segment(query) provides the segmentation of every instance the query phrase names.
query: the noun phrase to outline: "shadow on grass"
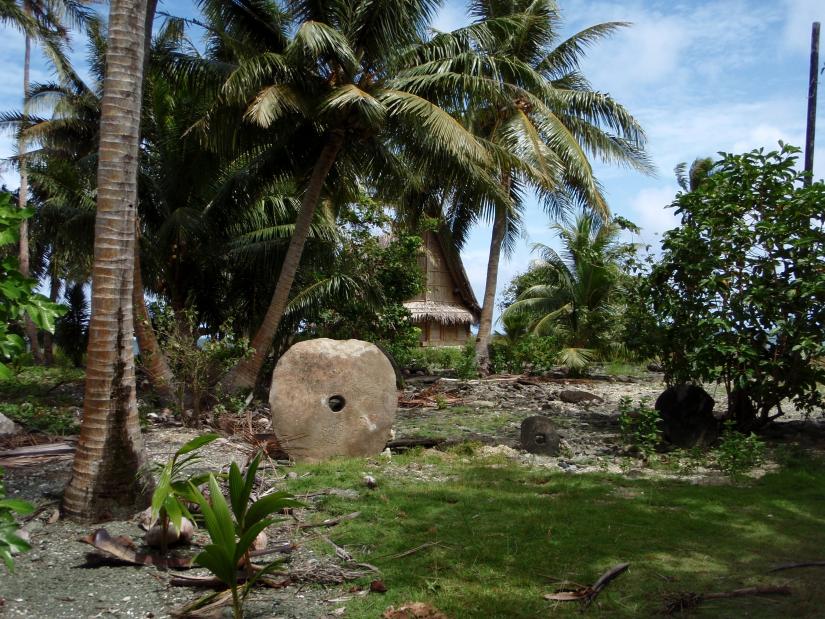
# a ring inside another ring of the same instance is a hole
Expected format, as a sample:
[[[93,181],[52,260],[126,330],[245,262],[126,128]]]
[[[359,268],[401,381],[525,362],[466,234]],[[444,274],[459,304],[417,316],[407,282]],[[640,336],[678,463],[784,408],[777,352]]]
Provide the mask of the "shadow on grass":
[[[745,486],[704,486],[672,481],[632,480],[614,476],[549,474],[501,463],[469,464],[440,469],[453,477],[447,481],[379,479],[379,490],[362,496],[358,506],[363,516],[333,531],[334,540],[380,568],[389,591],[386,596],[371,595],[348,604],[348,617],[378,617],[388,605],[412,601],[428,601],[453,617],[508,617],[579,616],[576,603],[550,603],[541,598],[563,579],[589,585],[605,570],[618,562],[630,561],[631,569],[606,590],[587,614],[615,617],[642,617],[660,614],[664,594],[684,591],[713,592],[760,584],[789,584],[795,591],[790,598],[746,598],[709,602],[694,611],[693,616],[806,617],[822,616],[825,601],[820,568],[768,575],[771,566],[784,562],[825,558],[825,507],[825,464],[811,459]],[[352,505],[333,498],[324,508],[336,512],[351,511]],[[355,467],[351,476],[339,466],[335,481],[357,485]],[[428,543],[438,544],[399,559],[391,556]],[[315,483],[326,480],[323,466],[315,468]]]

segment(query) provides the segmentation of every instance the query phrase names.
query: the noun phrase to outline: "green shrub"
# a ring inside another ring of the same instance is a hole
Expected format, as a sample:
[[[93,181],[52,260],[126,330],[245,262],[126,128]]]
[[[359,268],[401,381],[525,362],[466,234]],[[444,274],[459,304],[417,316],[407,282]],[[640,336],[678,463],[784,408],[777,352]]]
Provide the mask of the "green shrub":
[[[34,508],[30,503],[20,500],[5,498],[5,490],[2,480],[3,472],[0,468],[0,556],[9,572],[14,572],[14,565],[12,553],[18,553],[30,550],[30,544],[18,536],[19,526],[13,513],[24,515],[32,513]]]
[[[765,447],[763,442],[753,433],[743,434],[736,429],[736,424],[733,420],[729,420],[724,423],[724,428],[717,451],[717,458],[720,469],[731,478],[736,479],[740,478],[746,473],[764,461]]]
[[[19,270],[16,258],[9,256],[3,251],[0,261],[0,379],[12,377],[12,372],[7,364],[18,361],[20,356],[25,354],[26,348],[25,340],[16,332],[22,320],[27,317],[39,329],[53,333],[56,318],[65,313],[66,308],[52,302],[44,296],[35,292],[38,283],[35,279],[24,277]],[[19,209],[12,203],[10,194],[2,190],[0,194],[0,247],[17,244],[20,224],[34,214],[33,209]]]
[[[409,360],[405,367],[420,367],[426,369],[429,373],[435,370],[454,369],[461,363],[462,349],[455,347],[420,347],[410,351]]]
[[[620,429],[624,442],[638,450],[642,457],[646,459],[652,455],[661,438],[660,419],[658,412],[649,406],[649,398],[642,398],[635,407],[630,397],[624,397],[620,399],[619,410],[619,421]]]
[[[167,360],[175,378],[177,407],[180,413],[190,402],[194,412],[192,421],[199,426],[201,407],[208,399],[217,397],[215,391],[220,378],[240,360],[250,355],[252,351],[247,338],[234,336],[229,321],[220,327],[221,337],[194,337],[198,332],[197,315],[194,308],[190,307],[182,312],[182,316],[176,316],[170,307],[154,304],[151,309],[155,329]]]
[[[475,356],[474,340],[469,340],[463,348],[452,346],[446,347],[421,347],[411,350],[407,362],[403,367],[418,368],[423,368],[429,373],[438,370],[453,370],[457,377],[468,379],[478,377],[478,367]]]
[[[458,378],[469,379],[478,378],[479,374],[479,370],[475,352],[474,341],[468,341],[460,351],[460,355],[454,369]]]
[[[76,434],[79,430],[79,424],[71,411],[64,408],[41,406],[26,402],[18,404],[0,404],[0,413],[23,426],[30,431],[38,431],[48,434],[59,435]]]
[[[550,371],[559,364],[559,355],[560,349],[557,339],[551,336],[545,336],[525,335],[514,341],[506,338],[497,338],[492,341],[489,348],[491,370],[495,373],[529,373],[542,374]]]

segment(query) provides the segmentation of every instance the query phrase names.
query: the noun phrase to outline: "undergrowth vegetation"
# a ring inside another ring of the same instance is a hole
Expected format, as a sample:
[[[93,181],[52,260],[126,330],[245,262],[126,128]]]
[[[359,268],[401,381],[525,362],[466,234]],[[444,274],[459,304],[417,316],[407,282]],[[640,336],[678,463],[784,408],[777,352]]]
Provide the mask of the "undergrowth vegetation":
[[[478,451],[470,446],[437,456],[419,452],[381,461],[343,460],[297,467],[298,478],[289,488],[298,496],[328,487],[358,489],[360,496],[355,503],[338,495],[322,499],[320,519],[360,510],[360,517],[341,525],[329,534],[335,543],[351,550],[356,559],[379,567],[388,593],[352,599],[347,605],[347,617],[374,618],[390,605],[414,600],[428,602],[452,617],[493,617],[582,616],[576,603],[547,602],[541,597],[568,582],[590,584],[609,567],[627,560],[631,570],[604,591],[593,610],[610,618],[659,615],[667,595],[685,591],[702,592],[724,591],[757,584],[793,584],[794,596],[768,600],[756,597],[708,602],[698,616],[814,616],[825,602],[825,593],[813,573],[765,575],[773,565],[810,555],[810,548],[825,545],[825,520],[821,507],[825,484],[825,462],[800,454],[792,465],[745,485],[696,485],[672,479],[631,479],[603,474],[567,475],[524,467],[500,458],[473,457]],[[365,471],[377,478],[377,489],[365,490],[361,480]],[[317,543],[318,552],[329,552],[327,544]]]

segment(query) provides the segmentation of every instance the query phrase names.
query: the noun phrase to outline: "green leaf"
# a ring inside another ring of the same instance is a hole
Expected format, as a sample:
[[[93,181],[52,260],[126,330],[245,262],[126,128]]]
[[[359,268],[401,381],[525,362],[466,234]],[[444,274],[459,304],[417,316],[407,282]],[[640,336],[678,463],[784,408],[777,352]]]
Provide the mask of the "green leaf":
[[[262,455],[260,450],[250,462],[247,469],[245,481],[242,493],[239,499],[242,506],[242,512],[245,518],[248,508],[248,504],[255,482],[256,475]],[[245,525],[239,520],[239,525],[240,523],[243,529]]]
[[[7,569],[10,573],[14,573],[14,565],[13,558],[11,554],[8,549],[0,545],[0,556],[5,564]]]
[[[239,539],[235,551],[235,558],[236,562],[241,559],[251,546],[258,535],[268,526],[275,521],[271,519],[264,519],[250,526]]]
[[[292,495],[286,492],[277,492],[268,495],[260,499],[251,505],[247,510],[245,522],[248,527],[269,515],[289,507],[303,507],[304,504],[294,499]]]
[[[54,303],[42,295],[34,294],[28,300],[22,307],[25,312],[40,329],[53,333],[54,331],[54,322],[57,317],[65,314],[69,309],[65,306]]]
[[[209,483],[210,500],[212,505],[211,510],[213,513],[212,524],[218,539],[213,536],[213,541],[220,544],[226,548],[231,549],[230,554],[233,554],[235,543],[235,530],[232,515],[218,484],[214,476],[210,474]],[[212,536],[214,531],[209,527],[207,521],[207,528]]]
[[[243,516],[246,508],[246,504],[243,498],[244,481],[242,477],[237,463],[233,461],[230,466],[229,477],[229,490],[232,509],[238,523],[239,527],[243,528]]]
[[[194,438],[185,444],[175,452],[175,456],[181,456],[200,448],[209,443],[221,437],[219,434],[213,433],[208,433]]]
[[[0,509],[6,508],[21,515],[26,515],[31,514],[34,510],[34,506],[29,502],[17,499],[0,499]]]
[[[179,502],[175,497],[170,495],[166,499],[164,503],[164,508],[170,521],[177,529],[180,533],[182,523],[183,511]]]

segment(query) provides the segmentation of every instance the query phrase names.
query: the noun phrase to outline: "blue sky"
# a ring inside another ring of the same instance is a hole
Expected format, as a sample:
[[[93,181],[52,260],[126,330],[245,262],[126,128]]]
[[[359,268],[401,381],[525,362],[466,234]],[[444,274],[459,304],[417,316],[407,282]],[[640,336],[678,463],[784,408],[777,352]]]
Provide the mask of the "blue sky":
[[[659,172],[654,178],[616,167],[594,166],[613,210],[643,227],[642,241],[656,243],[661,233],[675,223],[666,207],[678,190],[672,170],[677,163],[722,151],[739,152],[762,146],[774,147],[779,139],[801,146],[804,139],[811,21],[825,22],[825,0],[558,0],[566,22],[566,35],[603,21],[630,21],[633,25],[591,49],[582,69],[597,90],[608,92],[633,113],[647,132],[649,153]],[[22,87],[23,37],[6,28],[0,41],[0,70],[5,77],[0,92],[0,110],[19,109]],[[534,201],[526,213],[526,235],[512,256],[501,264],[499,291],[513,275],[529,267],[531,242],[554,243],[548,220]],[[478,297],[482,296],[490,232],[488,225],[476,228],[463,252],[465,266]],[[442,8],[433,26],[443,31],[468,23],[463,2],[449,1]],[[825,86],[819,87],[819,137],[815,157],[815,178],[825,177]],[[159,10],[178,15],[193,15],[193,3],[186,0],[161,0]],[[50,73],[36,51],[32,81],[47,81]],[[0,158],[15,152],[8,136],[0,137]],[[1,175],[10,188],[19,185],[15,174],[6,170]],[[82,44],[77,43],[74,57],[82,63]],[[825,51],[819,60],[825,65]]]

